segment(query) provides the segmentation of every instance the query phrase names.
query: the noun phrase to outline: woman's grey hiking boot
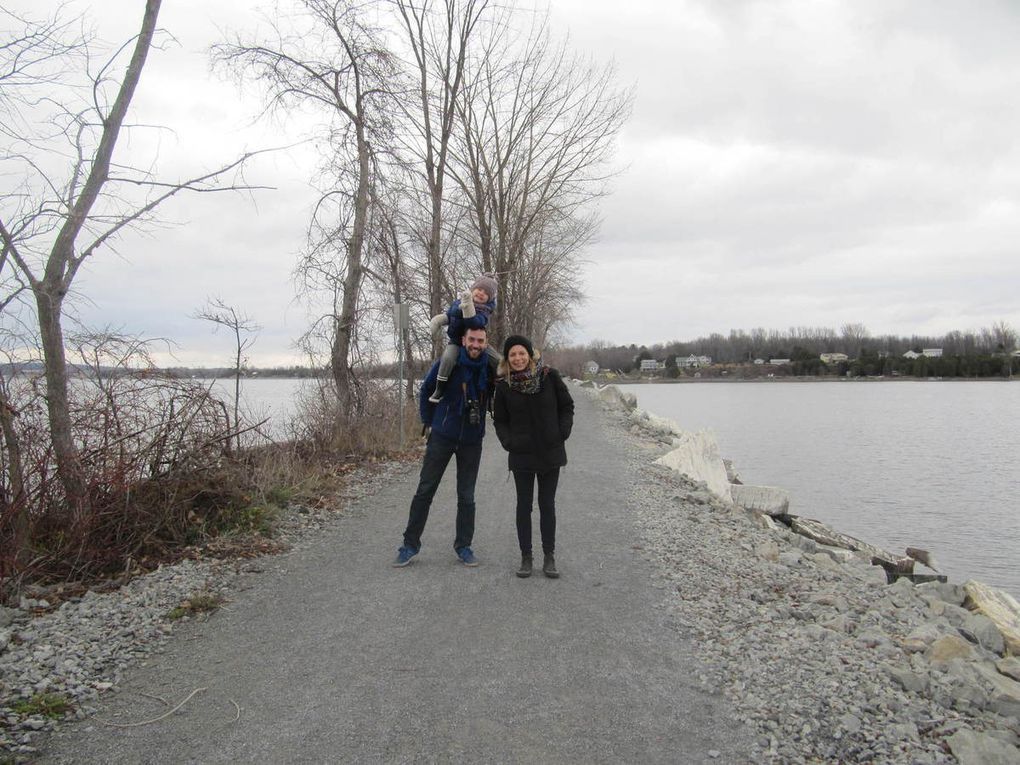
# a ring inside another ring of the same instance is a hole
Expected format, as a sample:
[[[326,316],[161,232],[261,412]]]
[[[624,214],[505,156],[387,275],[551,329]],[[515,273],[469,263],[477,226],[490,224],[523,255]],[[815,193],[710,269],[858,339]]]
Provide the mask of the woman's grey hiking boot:
[[[516,577],[525,578],[532,576],[533,564],[533,558],[531,554],[522,554],[521,564],[519,568],[516,572]]]
[[[543,572],[547,578],[559,578],[560,575],[556,567],[554,556],[552,553],[546,553],[544,557]]]

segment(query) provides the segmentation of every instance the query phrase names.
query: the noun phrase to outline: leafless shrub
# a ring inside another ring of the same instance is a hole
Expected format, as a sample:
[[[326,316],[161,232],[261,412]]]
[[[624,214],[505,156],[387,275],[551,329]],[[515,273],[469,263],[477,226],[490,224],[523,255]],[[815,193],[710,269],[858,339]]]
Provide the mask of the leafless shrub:
[[[39,377],[24,374],[6,382],[5,393],[11,430],[5,429],[0,481],[0,579],[31,572],[52,576],[86,576],[123,565],[126,560],[156,553],[163,546],[194,541],[201,533],[222,527],[230,513],[250,502],[253,488],[245,467],[231,456],[231,442],[241,432],[249,432],[255,426],[234,421],[229,407],[197,381],[169,377],[154,368],[144,341],[107,332],[82,334],[72,341],[78,362],[70,390],[71,425],[89,501],[69,514],[62,483],[56,479],[44,400],[45,382]],[[11,444],[17,444],[18,473],[11,472]]]
[[[399,450],[401,429],[400,406],[394,383],[381,381],[368,381],[362,386],[358,409],[356,413],[342,407],[330,380],[323,380],[319,386],[307,390],[300,401],[293,425],[294,438],[319,455],[356,454],[379,455]],[[414,408],[405,402],[403,412],[405,443],[414,441],[416,427],[420,427]]]

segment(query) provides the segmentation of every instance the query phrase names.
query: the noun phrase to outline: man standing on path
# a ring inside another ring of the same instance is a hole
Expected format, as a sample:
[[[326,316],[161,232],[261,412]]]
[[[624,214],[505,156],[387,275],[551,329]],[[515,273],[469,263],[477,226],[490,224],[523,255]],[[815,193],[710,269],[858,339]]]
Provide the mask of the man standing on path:
[[[439,362],[434,363],[419,389],[419,410],[428,438],[417,490],[411,502],[408,523],[393,567],[407,566],[421,549],[421,537],[427,521],[431,504],[450,459],[456,455],[457,509],[454,548],[460,561],[466,566],[477,566],[478,562],[471,548],[474,530],[475,513],[474,490],[480,463],[487,405],[494,381],[490,380],[485,352],[487,345],[487,331],[482,328],[468,330],[463,337],[458,361],[438,403],[429,402],[429,398],[436,385]]]

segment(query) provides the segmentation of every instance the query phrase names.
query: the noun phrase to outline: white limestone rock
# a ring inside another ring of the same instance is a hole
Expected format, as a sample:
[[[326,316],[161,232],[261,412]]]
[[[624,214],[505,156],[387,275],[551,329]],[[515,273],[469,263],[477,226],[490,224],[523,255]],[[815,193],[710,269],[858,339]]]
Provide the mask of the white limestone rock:
[[[620,391],[618,387],[611,385],[598,390],[596,398],[609,408],[624,411],[633,411],[637,405],[637,399],[632,393]]]
[[[726,501],[730,501],[730,485],[727,480],[726,472],[715,437],[710,431],[699,431],[692,433],[681,433],[676,440],[679,444],[676,448],[659,458],[655,463],[667,467],[687,476],[692,480],[704,483],[713,494]]]
[[[778,487],[731,484],[729,488],[730,496],[733,503],[750,510],[760,512],[770,516],[782,515],[788,512],[790,500],[788,491]]]

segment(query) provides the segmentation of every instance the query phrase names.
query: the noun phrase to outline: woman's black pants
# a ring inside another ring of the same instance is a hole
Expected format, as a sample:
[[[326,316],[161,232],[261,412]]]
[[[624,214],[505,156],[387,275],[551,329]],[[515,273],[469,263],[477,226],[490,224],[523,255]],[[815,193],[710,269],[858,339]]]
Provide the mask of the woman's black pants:
[[[540,529],[543,553],[553,553],[555,549],[556,518],[555,513],[555,498],[559,474],[559,467],[540,472],[520,470],[513,471],[516,488],[517,503],[516,508],[516,524],[519,543],[522,554],[530,554],[532,550],[532,532],[531,515],[536,481],[538,486],[538,502],[540,517]]]

